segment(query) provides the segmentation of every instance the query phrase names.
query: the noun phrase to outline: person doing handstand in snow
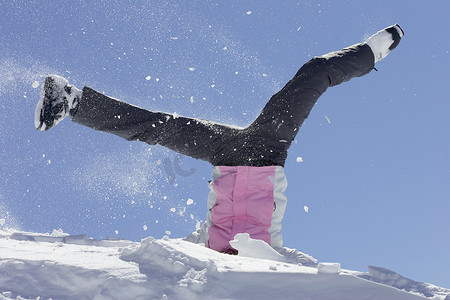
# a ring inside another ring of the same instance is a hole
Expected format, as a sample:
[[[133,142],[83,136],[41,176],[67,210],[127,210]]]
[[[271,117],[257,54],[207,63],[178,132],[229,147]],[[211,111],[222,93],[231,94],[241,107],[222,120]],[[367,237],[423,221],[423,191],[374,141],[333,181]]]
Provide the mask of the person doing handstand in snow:
[[[393,25],[378,32],[362,43],[353,45],[342,50],[315,57],[302,66],[295,76],[277,93],[271,97],[258,117],[247,128],[238,128],[209,121],[178,116],[166,113],[149,111],[106,96],[88,87],[79,90],[62,77],[52,75],[46,76],[35,114],[35,127],[42,131],[48,130],[57,124],[68,115],[76,123],[104,132],[112,133],[131,141],[141,141],[151,145],[158,144],[182,154],[209,162],[213,165],[212,179],[207,204],[207,219],[202,228],[190,235],[187,240],[205,244],[209,248],[222,252],[236,252],[229,243],[237,233],[248,233],[252,238],[262,240],[276,249],[282,246],[281,224],[287,201],[284,192],[288,184],[283,169],[289,148],[300,128],[318,99],[328,88],[357,77],[367,74],[374,68],[374,64],[388,55],[398,44],[404,33],[399,25]]]

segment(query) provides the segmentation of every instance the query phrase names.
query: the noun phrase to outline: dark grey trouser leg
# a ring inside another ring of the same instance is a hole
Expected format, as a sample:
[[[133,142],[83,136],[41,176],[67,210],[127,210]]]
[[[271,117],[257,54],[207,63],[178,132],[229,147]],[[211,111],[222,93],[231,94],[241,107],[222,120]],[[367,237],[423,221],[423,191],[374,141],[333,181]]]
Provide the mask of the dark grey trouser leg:
[[[318,99],[328,88],[349,80],[352,78],[362,76],[368,73],[373,69],[375,61],[373,53],[369,46],[362,44],[358,44],[339,51],[333,52],[320,57],[315,57],[301,67],[293,79],[288,82],[285,87],[271,98],[255,121],[249,126],[257,136],[263,136],[273,142],[277,141],[286,148],[277,156],[272,154],[272,160],[277,164],[283,165],[287,155],[287,151],[291,143],[294,139],[300,127],[308,116],[314,105]]]
[[[153,112],[104,95],[88,87],[84,87],[82,98],[78,105],[76,115],[71,119],[77,123],[100,131],[114,134],[131,141],[141,141],[152,145],[159,144],[177,152],[198,159],[204,160],[213,163],[212,159],[219,154],[225,145],[224,138],[232,137],[238,129],[207,121],[183,117],[160,112]]]
[[[278,165],[283,166],[287,156],[287,151],[299,128],[307,117],[317,100],[327,88],[368,73],[374,68],[374,56],[369,46],[360,44],[313,59],[306,63],[283,89],[271,98],[255,121],[246,129],[239,129],[207,121],[175,116],[159,112],[152,112],[103,95],[87,87],[83,88],[83,95],[73,121],[94,129],[115,134],[129,140],[139,140],[151,145],[159,144],[182,154],[207,161],[214,165],[244,165],[257,166]]]

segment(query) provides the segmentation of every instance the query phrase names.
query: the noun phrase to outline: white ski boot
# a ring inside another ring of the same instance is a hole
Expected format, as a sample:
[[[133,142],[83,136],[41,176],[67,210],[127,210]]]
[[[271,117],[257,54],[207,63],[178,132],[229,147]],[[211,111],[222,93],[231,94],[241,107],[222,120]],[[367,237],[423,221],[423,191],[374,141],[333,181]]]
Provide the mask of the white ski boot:
[[[68,115],[73,114],[76,110],[78,103],[82,96],[82,91],[73,86],[68,84],[68,82],[65,78],[55,75],[48,75],[45,79],[45,81],[41,91],[40,99],[35,110],[35,126],[37,130],[44,131],[48,130],[56,125]]]
[[[397,23],[380,31],[368,38],[365,43],[369,45],[374,54],[375,62],[377,62],[381,60],[387,56],[399,43],[404,34],[403,30],[401,28]]]

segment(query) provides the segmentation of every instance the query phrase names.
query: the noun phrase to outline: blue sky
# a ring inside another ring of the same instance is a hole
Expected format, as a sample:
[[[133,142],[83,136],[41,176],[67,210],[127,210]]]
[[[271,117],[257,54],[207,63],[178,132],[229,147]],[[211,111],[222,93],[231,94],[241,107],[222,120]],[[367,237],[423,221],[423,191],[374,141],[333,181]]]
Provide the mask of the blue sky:
[[[450,287],[450,229],[450,143],[447,137],[450,106],[447,94],[450,78],[449,3],[444,1],[293,1],[161,1],[61,1],[1,2],[0,7],[0,143],[0,216],[5,226],[46,233],[59,228],[72,234],[84,233],[95,238],[120,237],[136,241],[148,236],[161,237],[170,232],[170,237],[184,237],[206,216],[207,183],[212,169],[207,163],[180,156],[159,146],[152,147],[88,129],[66,120],[48,132],[37,132],[33,127],[34,108],[38,100],[43,77],[49,73],[59,74],[80,88],[85,85],[142,107],[243,126],[252,121],[270,97],[282,87],[308,59],[362,41],[380,29],[395,23],[403,27],[406,35],[396,50],[376,66],[378,71],[328,90],[319,100],[291,148],[286,167],[289,185],[286,193],[289,201],[283,224],[285,246],[298,249],[324,261],[340,262],[342,267],[364,271],[367,265],[384,266],[416,280]],[[181,174],[180,170],[190,170],[189,174]]]

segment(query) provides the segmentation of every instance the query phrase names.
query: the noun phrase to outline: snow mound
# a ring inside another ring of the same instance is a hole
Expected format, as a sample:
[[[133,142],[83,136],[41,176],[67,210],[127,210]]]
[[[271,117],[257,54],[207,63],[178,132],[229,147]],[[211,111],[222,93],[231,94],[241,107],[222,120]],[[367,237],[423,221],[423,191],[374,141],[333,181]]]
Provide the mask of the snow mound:
[[[376,282],[389,285],[396,288],[407,291],[423,295],[431,298],[437,294],[447,294],[446,299],[450,300],[450,290],[446,290],[430,284],[415,281],[405,277],[395,272],[382,267],[368,266],[368,274],[361,275],[360,277]]]
[[[289,262],[297,258],[306,259],[298,250],[283,248],[286,255],[282,255],[283,251],[270,254],[253,247],[259,243],[243,235],[237,236],[235,246],[244,250],[246,257],[219,253],[200,245],[179,239],[156,239],[149,237],[138,243],[122,240],[89,240],[83,235],[73,236],[61,233],[53,234],[43,234],[20,232],[9,230],[0,230],[0,300],[21,299],[187,299],[331,299],[335,300],[348,299],[403,299],[407,300],[431,298],[435,300],[443,300],[450,291],[423,283],[418,283],[383,268],[370,267],[368,273],[337,269],[337,264],[320,264],[333,274],[320,273],[316,264],[309,266]],[[253,251],[262,258],[251,257]]]

